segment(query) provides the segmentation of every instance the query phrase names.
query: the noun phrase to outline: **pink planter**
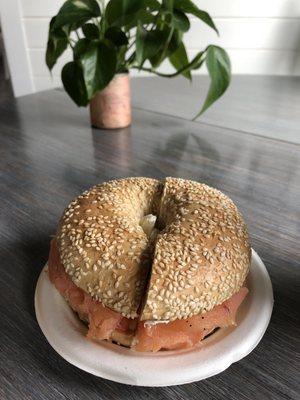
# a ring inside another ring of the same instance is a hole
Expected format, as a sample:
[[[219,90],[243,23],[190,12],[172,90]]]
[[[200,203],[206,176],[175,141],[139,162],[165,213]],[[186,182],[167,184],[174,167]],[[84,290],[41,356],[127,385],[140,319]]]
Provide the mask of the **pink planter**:
[[[114,129],[128,127],[131,123],[131,108],[130,85],[130,79],[129,74],[117,74],[106,88],[97,94],[90,102],[90,114],[92,126],[103,129]]]

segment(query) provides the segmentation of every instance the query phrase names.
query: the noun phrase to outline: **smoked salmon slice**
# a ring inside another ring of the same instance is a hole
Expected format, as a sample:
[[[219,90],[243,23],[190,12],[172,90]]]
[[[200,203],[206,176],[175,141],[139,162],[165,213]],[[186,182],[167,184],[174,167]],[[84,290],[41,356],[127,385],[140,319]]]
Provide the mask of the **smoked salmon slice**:
[[[78,313],[81,319],[87,321],[89,325],[87,338],[97,340],[112,339],[115,333],[128,335],[130,343],[135,331],[136,333],[132,348],[137,351],[144,352],[156,352],[160,350],[171,350],[189,348],[200,342],[206,336],[216,328],[234,325],[237,311],[249,291],[246,287],[241,288],[240,291],[224,302],[206,313],[201,315],[197,315],[185,320],[177,320],[167,323],[160,323],[155,325],[140,321],[137,326],[137,320],[131,320],[124,317],[120,314],[102,305],[101,302],[95,300],[87,293],[75,285],[70,277],[65,271],[63,264],[61,262],[55,238],[51,243],[50,253],[48,263],[48,268],[49,278],[56,288],[68,302],[74,311]]]
[[[202,340],[206,336],[216,328],[220,328],[230,326],[235,324],[235,319],[238,308],[248,293],[248,289],[244,286],[240,291],[224,302],[206,313],[201,315],[196,315],[188,319],[182,320],[177,320],[167,323],[160,323],[155,325],[139,321],[138,328],[133,349],[137,351],[146,352],[156,352],[160,350],[171,350],[188,348],[193,346]]]
[[[68,302],[74,311],[75,311],[79,314],[80,318],[85,320],[89,323],[89,327],[87,335],[88,338],[97,340],[110,339],[112,335],[115,331],[125,333],[132,335],[131,327],[133,322],[124,317],[120,314],[105,307],[100,302],[95,300],[88,294],[74,284],[70,277],[65,271],[63,264],[61,262],[60,257],[55,239],[52,239],[48,263],[48,270],[50,281],[54,284],[56,288]]]

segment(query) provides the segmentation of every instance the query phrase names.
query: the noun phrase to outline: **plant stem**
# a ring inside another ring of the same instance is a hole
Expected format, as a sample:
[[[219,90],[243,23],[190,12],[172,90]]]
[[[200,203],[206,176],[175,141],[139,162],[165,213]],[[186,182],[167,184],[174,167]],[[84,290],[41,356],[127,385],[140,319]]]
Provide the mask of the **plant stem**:
[[[186,65],[179,70],[173,73],[169,74],[159,72],[154,69],[150,68],[141,67],[135,66],[131,66],[131,68],[146,71],[144,72],[149,72],[161,77],[173,78],[174,77],[178,76],[183,72],[186,70],[188,65]]]
[[[158,76],[171,78],[177,76],[178,74],[179,76],[181,72],[178,71],[174,73],[170,74],[161,73],[155,70],[156,69],[141,67],[135,66],[131,66],[131,68],[141,70],[143,71],[152,73]]]
[[[130,68],[141,70],[146,71],[144,72],[149,72],[162,77],[172,78],[178,76],[184,72],[189,71],[195,68],[197,69],[201,67],[202,64],[205,60],[205,54],[208,48],[206,46],[205,50],[199,53],[187,64],[175,72],[170,74],[163,73],[159,72],[152,68],[149,68],[132,65],[129,64]],[[204,57],[202,61],[198,67],[195,66],[199,63],[199,62],[202,57]],[[133,53],[130,57],[127,62],[129,62],[131,57],[135,54]]]

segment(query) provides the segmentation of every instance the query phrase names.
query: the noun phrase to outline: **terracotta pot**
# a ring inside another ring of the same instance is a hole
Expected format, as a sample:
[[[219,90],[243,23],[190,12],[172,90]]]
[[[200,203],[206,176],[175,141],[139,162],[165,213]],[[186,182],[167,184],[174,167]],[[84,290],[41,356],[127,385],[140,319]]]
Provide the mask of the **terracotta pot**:
[[[114,129],[128,127],[131,123],[131,108],[130,85],[130,79],[129,74],[117,74],[105,89],[98,93],[96,95],[90,102],[90,114],[92,126],[103,129]]]

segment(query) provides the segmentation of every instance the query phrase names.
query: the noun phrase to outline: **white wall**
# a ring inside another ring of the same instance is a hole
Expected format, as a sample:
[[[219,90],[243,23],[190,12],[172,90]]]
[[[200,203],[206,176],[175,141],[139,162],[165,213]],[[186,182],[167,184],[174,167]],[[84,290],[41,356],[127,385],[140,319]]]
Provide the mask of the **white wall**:
[[[247,74],[300,75],[300,0],[198,0],[194,1],[201,7],[211,13],[220,32],[220,37],[215,36],[214,32],[198,21],[192,19],[192,29],[187,33],[185,42],[191,55],[209,43],[219,44],[227,49],[231,57],[234,74]],[[31,65],[31,72],[35,90],[41,90],[60,85],[60,71],[63,64],[71,54],[63,56],[53,71],[53,78],[51,78],[45,65],[44,58],[48,27],[50,17],[56,13],[64,0],[21,0],[22,8],[22,23],[25,30],[27,50]],[[164,69],[169,69],[169,65],[165,65]]]

